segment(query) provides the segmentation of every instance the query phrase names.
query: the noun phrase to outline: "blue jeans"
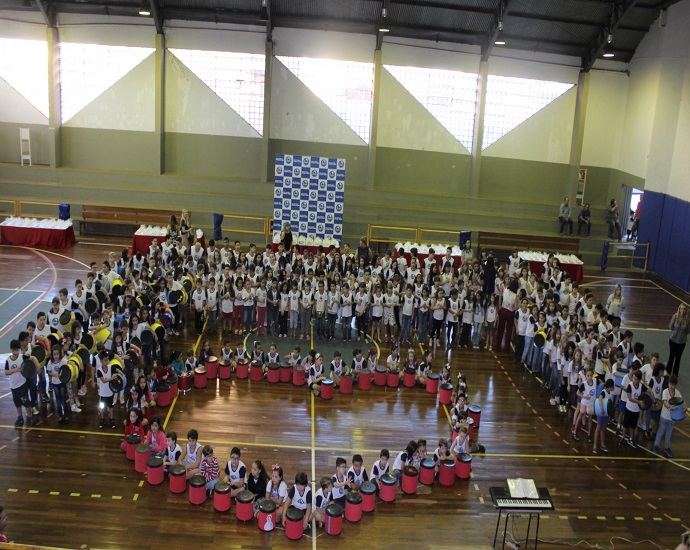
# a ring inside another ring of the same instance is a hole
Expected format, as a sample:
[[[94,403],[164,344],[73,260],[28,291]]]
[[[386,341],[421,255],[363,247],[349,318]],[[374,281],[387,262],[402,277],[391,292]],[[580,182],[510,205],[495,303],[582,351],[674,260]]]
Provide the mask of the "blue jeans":
[[[543,360],[543,347],[534,346],[532,355],[531,364],[531,369],[533,374],[541,374],[541,365],[540,360]]]
[[[352,336],[352,316],[346,317],[342,316],[341,319],[343,338],[344,339],[350,340]]]
[[[254,320],[254,315],[255,305],[249,306],[245,305],[243,311],[243,325],[245,330],[249,330],[253,324]]]
[[[315,319],[315,324],[316,334],[318,338],[322,339],[326,337],[326,313],[320,313],[322,314],[317,313]]]
[[[521,363],[526,363],[531,364],[531,357],[533,350],[533,346],[534,338],[532,335],[531,337],[525,336],[524,344],[524,348],[521,359]],[[528,359],[529,356],[529,361]]]
[[[419,337],[418,335],[419,342],[427,342],[427,335],[429,320],[429,311],[423,312],[418,310],[416,313],[416,326],[418,331]]]
[[[472,336],[472,344],[474,348],[479,347],[480,339],[481,332],[483,324],[482,322],[475,322],[474,324]]]
[[[268,335],[280,333],[279,328],[279,309],[276,305],[269,304],[267,307],[267,318],[266,322]]]
[[[400,342],[410,339],[410,330],[412,318],[410,315],[401,315],[401,323]]]
[[[665,437],[665,442],[664,449],[670,449],[670,444],[672,433],[675,423],[673,420],[668,420],[661,417],[660,422],[654,444],[654,447],[659,447],[662,437],[666,436]]]
[[[219,482],[219,478],[215,478],[206,482],[206,490],[212,490],[214,489],[216,484]]]

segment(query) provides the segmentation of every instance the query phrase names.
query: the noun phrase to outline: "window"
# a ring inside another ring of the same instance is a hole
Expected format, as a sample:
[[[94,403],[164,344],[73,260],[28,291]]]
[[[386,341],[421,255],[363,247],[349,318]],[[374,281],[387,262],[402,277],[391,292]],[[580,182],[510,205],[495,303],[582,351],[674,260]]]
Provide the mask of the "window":
[[[488,75],[482,151],[485,149],[574,86],[573,84],[565,83]]]
[[[368,63],[298,57],[277,56],[277,59],[282,63],[322,101],[346,123],[365,143],[369,144],[372,112],[374,64]]]
[[[455,71],[403,66],[385,65],[386,69],[470,152],[472,148],[478,75]]]
[[[60,44],[60,66],[62,123],[66,122],[150,55],[154,50],[153,48],[110,46],[64,42]]]
[[[226,52],[176,49],[169,49],[172,53],[261,135],[263,134],[264,103],[265,56]]]
[[[43,41],[1,38],[0,43],[0,76],[21,95],[47,117],[49,116],[48,82],[48,58],[47,43]]]

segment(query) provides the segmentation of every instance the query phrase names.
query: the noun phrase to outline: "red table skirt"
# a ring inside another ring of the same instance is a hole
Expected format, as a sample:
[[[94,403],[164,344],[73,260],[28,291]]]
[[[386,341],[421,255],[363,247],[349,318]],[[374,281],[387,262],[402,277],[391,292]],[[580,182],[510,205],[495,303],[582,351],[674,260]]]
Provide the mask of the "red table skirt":
[[[129,254],[135,254],[138,252],[142,253],[143,255],[147,255],[149,251],[149,247],[151,246],[153,237],[158,237],[158,246],[160,247],[165,241],[165,234],[161,235],[140,235],[134,234],[132,238],[132,246]]]
[[[583,278],[583,264],[573,264],[561,263],[561,266],[564,271],[570,274],[573,282],[581,282]],[[539,261],[529,261],[530,271],[535,274],[539,278],[541,277],[543,269],[543,262]]]
[[[69,248],[75,244],[76,240],[73,227],[69,227],[65,229],[30,228],[24,227],[0,226],[0,244],[35,247],[51,249],[64,249]]]

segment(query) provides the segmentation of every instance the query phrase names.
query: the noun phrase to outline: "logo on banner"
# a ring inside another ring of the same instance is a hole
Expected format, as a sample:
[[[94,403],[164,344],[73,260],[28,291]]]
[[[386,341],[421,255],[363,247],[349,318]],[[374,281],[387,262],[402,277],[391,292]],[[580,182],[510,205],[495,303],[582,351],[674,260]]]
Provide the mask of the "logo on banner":
[[[309,221],[315,222],[317,219],[316,213],[312,212],[309,212]]]
[[[309,192],[309,198],[312,200],[317,200],[317,191],[315,190],[313,190]]]
[[[325,212],[326,208],[326,204],[323,202],[319,202],[318,205],[318,211],[321,212]]]
[[[321,158],[320,161],[320,166],[326,168],[328,165],[328,159],[324,158]]]
[[[316,229],[317,233],[319,233],[323,234],[325,227],[323,223],[319,224],[317,224]]]
[[[328,192],[327,194],[327,198],[326,200],[331,202],[335,200],[335,193],[333,192]]]
[[[285,177],[284,180],[284,186],[289,187],[292,185],[292,179],[289,177]]]
[[[327,213],[325,217],[325,221],[328,223],[332,224],[334,221],[334,217],[333,213]]]
[[[278,220],[282,219],[282,210],[277,209],[275,210],[274,211],[274,219],[278,219]]]
[[[344,169],[345,165],[345,161],[341,159],[339,160],[338,161],[338,168]]]
[[[282,205],[284,209],[290,209],[291,205],[291,201],[288,199],[284,199]]]
[[[313,168],[310,170],[310,174],[311,178],[318,178],[319,171],[318,168]]]
[[[292,199],[298,200],[300,197],[300,190],[298,189],[293,189],[292,192]]]
[[[292,174],[295,178],[301,177],[301,168],[299,167],[293,167]]]
[[[305,157],[302,158],[302,165],[305,166],[309,166],[310,164],[310,157],[305,156]]]
[[[336,176],[336,172],[333,170],[329,170],[328,174],[328,178],[331,179],[335,179]]]
[[[340,181],[336,182],[336,190],[339,191],[343,191],[344,189],[344,182]]]
[[[306,232],[308,228],[308,224],[305,222],[300,222],[299,225],[299,232],[302,233]]]
[[[290,156],[285,156],[285,164],[288,165],[288,164],[291,165],[292,163],[292,157]]]
[[[304,200],[302,201],[301,202],[299,208],[302,210],[307,210],[308,208],[308,201]]]

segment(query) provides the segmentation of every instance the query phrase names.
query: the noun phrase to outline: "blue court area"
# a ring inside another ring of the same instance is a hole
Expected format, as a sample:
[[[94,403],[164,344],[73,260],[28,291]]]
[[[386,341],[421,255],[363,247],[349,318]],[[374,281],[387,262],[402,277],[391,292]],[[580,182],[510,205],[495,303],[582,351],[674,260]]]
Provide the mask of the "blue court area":
[[[36,300],[43,295],[41,291],[0,288],[0,359],[3,369],[5,358],[10,352],[10,341],[14,338],[26,327],[26,323],[30,320],[35,321],[38,311],[47,311],[51,306],[50,302],[42,302],[31,311],[32,306],[36,305]],[[7,382],[0,377],[3,390]]]

